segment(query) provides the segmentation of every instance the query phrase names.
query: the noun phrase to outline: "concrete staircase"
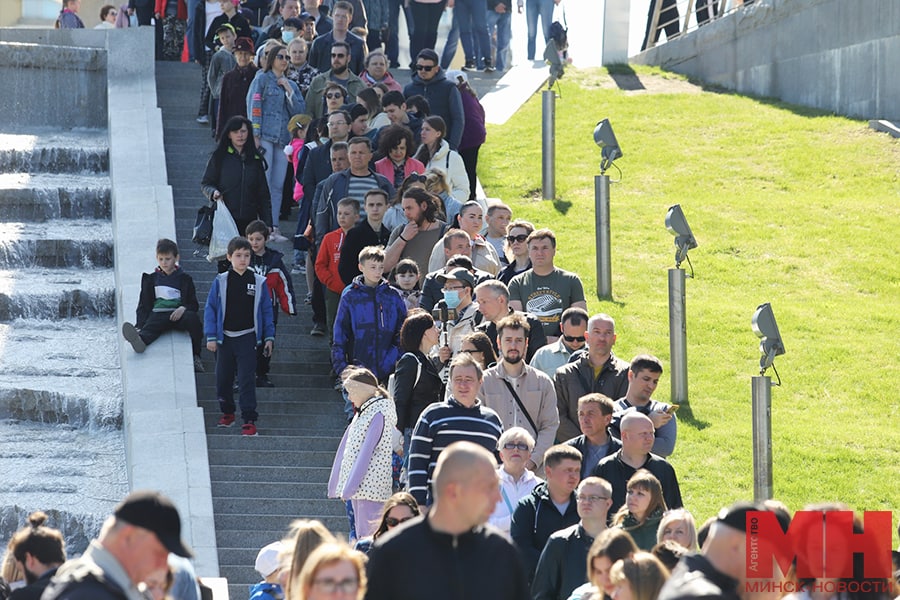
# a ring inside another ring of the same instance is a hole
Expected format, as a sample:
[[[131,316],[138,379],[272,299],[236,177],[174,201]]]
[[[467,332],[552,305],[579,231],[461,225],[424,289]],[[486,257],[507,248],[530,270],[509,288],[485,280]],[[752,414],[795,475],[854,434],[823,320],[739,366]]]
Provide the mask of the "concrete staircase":
[[[270,377],[277,387],[257,390],[259,437],[242,439],[239,428],[219,429],[214,426],[220,415],[215,390],[213,355],[204,351],[205,374],[197,374],[197,398],[205,413],[216,535],[221,575],[227,578],[232,599],[247,598],[247,586],[260,581],[253,568],[256,554],[261,546],[281,538],[293,518],[317,518],[334,532],[346,532],[347,524],[342,502],[326,499],[326,485],[332,460],[346,423],[339,393],[333,390],[328,375],[330,369],[327,339],[311,337],[311,309],[302,302],[307,290],[304,277],[293,277],[299,304],[296,318],[280,315]],[[195,123],[199,98],[200,69],[196,65],[156,62],[157,94],[163,117],[167,172],[174,196],[177,233],[182,266],[193,276],[202,308],[216,268],[205,260],[205,253],[194,257],[190,236],[197,210],[204,201],[199,189],[207,159],[214,146],[208,127]],[[290,267],[291,249],[289,242],[275,246],[286,254],[286,262]],[[283,223],[283,232],[294,232],[296,221]]]

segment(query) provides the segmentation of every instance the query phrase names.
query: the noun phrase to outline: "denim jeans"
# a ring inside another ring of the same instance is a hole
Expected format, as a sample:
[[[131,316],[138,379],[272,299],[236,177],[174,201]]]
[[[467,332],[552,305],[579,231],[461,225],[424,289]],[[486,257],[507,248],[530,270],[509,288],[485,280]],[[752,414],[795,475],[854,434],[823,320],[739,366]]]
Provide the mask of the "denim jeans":
[[[527,34],[527,59],[532,62],[535,58],[537,29],[538,18],[540,17],[545,44],[549,39],[549,31],[552,20],[554,5],[554,0],[526,0],[525,7],[526,12]]]
[[[448,33],[441,55],[440,67],[445,71],[450,69],[452,61],[455,56],[460,39],[458,22],[456,16],[455,9],[453,9],[451,24],[451,28]]]
[[[217,393],[220,408],[224,414],[233,414],[236,410],[232,385],[236,374],[238,383],[241,417],[244,422],[255,422],[258,417],[256,410],[257,404],[255,382],[256,358],[256,334],[252,332],[236,337],[224,337],[223,342],[219,344],[216,354],[216,366],[215,370]]]
[[[279,227],[279,219],[282,200],[283,188],[287,167],[287,158],[283,151],[283,145],[266,140],[261,140],[260,146],[265,149],[265,156],[268,166],[266,173],[266,177],[270,193],[272,217],[272,227]]]
[[[402,7],[406,19],[407,29],[411,39],[414,27],[412,17],[412,12],[410,8],[404,6],[403,0],[388,0],[389,11],[388,22],[388,40],[383,40],[385,43],[385,50],[389,63],[392,67],[399,64],[399,13]]]
[[[188,0],[186,1],[188,16],[186,27],[187,42],[189,51],[189,57],[191,62],[193,62],[195,58],[193,55],[194,44],[193,35],[193,21],[197,6],[202,0]]]
[[[506,56],[509,51],[509,46],[511,39],[511,12],[501,13],[494,11],[488,11],[488,28],[491,35],[492,48],[494,48],[496,57],[494,63],[496,70],[502,72],[510,65],[506,65]],[[494,43],[493,33],[496,29],[496,43]]]
[[[454,6],[454,19],[458,21],[460,39],[462,43],[467,63],[476,63],[480,69],[483,65],[482,59],[490,60],[490,39],[488,35],[487,20],[487,8],[485,0],[457,0]]]

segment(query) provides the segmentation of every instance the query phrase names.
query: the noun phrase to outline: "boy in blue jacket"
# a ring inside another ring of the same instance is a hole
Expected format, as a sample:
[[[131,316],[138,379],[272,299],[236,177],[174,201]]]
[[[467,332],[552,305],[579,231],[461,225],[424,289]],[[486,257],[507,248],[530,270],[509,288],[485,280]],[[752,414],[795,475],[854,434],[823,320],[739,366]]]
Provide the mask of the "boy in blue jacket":
[[[194,371],[205,372],[200,358],[203,336],[203,328],[199,318],[199,306],[193,279],[178,266],[179,252],[176,242],[166,238],[157,241],[156,252],[158,267],[153,273],[142,273],[141,288],[135,324],[124,322],[122,329],[123,335],[137,353],[141,353],[163,333],[170,330],[187,331],[191,337]]]
[[[216,381],[217,395],[223,415],[218,423],[218,427],[231,427],[235,421],[235,405],[232,386],[236,370],[242,421],[242,436],[257,436],[257,429],[255,423],[257,419],[255,378],[257,346],[263,346],[263,354],[271,357],[275,334],[272,303],[265,277],[254,273],[250,268],[252,251],[250,241],[241,237],[235,237],[229,242],[226,257],[232,268],[214,278],[206,303],[204,323],[208,349],[216,354]]]
[[[361,272],[343,292],[339,302],[333,333],[332,360],[333,368],[339,376],[348,365],[364,366],[373,372],[381,383],[386,383],[400,355],[399,344],[399,332],[407,314],[406,306],[402,298],[383,276],[384,250],[379,246],[366,246],[359,254],[359,268]]]

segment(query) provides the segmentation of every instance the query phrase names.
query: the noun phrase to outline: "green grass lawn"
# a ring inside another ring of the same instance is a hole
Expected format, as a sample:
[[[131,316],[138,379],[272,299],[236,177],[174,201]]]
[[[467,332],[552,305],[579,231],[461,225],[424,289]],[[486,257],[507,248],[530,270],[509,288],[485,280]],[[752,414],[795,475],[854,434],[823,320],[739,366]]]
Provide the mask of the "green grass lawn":
[[[858,510],[893,510],[897,526],[900,492],[900,153],[898,140],[868,129],[867,123],[777,102],[712,91],[699,93],[633,94],[609,87],[605,69],[569,72],[562,81],[562,98],[556,100],[557,201],[541,201],[541,98],[536,94],[506,125],[490,127],[478,168],[486,193],[510,204],[516,216],[553,229],[558,237],[557,265],[581,274],[591,312],[607,312],[617,320],[616,354],[626,359],[646,351],[669,363],[667,269],[674,266],[673,238],[663,227],[668,206],[680,203],[700,245],[690,252],[696,278],[687,280],[688,371],[690,408],[679,412],[679,442],[671,460],[677,470],[686,504],[700,522],[734,500],[752,498],[751,377],[758,373],[758,342],[749,323],[759,303],[771,301],[787,352],[775,361],[784,385],[772,389],[772,415],[775,495],[794,511],[813,501],[841,500]],[[599,151],[591,138],[594,124],[608,116],[625,155],[616,162],[624,174],[611,188],[612,302],[596,299],[593,176],[599,172]],[[656,397],[666,401],[670,394],[669,374],[664,372]],[[638,67],[639,75],[674,76]]]

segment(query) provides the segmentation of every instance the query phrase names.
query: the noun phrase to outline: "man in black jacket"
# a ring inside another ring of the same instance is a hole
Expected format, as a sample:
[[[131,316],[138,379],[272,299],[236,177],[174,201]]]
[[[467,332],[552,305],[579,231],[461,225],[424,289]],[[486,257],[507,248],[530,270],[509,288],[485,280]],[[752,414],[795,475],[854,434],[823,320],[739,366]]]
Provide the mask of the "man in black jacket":
[[[438,458],[433,481],[434,502],[426,516],[416,518],[382,536],[374,545],[369,558],[366,600],[418,600],[424,597],[434,600],[452,600],[460,598],[490,598],[494,600],[521,600],[529,597],[522,565],[512,544],[496,529],[484,526],[501,498],[494,457],[486,449],[472,442],[459,441],[449,445]]]
[[[38,600],[57,570],[66,561],[65,542],[60,531],[43,525],[47,518],[45,513],[38,511],[28,516],[29,525],[14,534],[9,544],[9,549],[24,574],[27,585],[13,591],[9,597],[13,600]]]
[[[529,581],[533,577],[538,560],[550,536],[555,532],[578,523],[579,519],[576,497],[574,492],[580,480],[581,454],[569,445],[559,444],[549,448],[544,455],[544,467],[546,482],[537,485],[531,494],[520,500],[513,513],[510,534],[523,559]]]
[[[88,548],[80,558],[65,563],[59,570],[42,596],[43,600],[147,600],[138,589],[137,585],[153,573],[167,567],[169,552],[184,557],[192,557],[192,552],[181,539],[181,523],[178,511],[169,499],[156,492],[133,492],[117,506],[113,515],[103,525],[99,538],[91,542]]]

